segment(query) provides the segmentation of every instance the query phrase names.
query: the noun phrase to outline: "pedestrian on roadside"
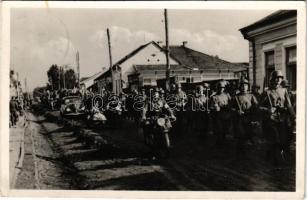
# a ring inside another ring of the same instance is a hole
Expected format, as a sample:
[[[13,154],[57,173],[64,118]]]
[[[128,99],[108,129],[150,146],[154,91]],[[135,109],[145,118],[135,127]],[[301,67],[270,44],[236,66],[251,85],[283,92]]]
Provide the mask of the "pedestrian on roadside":
[[[10,101],[10,122],[13,127],[15,126],[18,120],[18,112],[17,103],[15,97],[12,97]]]

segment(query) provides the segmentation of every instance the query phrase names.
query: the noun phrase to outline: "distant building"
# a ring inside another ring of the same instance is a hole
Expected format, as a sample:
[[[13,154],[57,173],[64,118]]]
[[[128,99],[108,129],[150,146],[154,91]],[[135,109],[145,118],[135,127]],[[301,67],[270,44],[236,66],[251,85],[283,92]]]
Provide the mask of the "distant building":
[[[97,91],[97,87],[94,82],[95,79],[103,73],[104,72],[101,72],[97,73],[89,77],[84,77],[80,79],[80,86],[81,90],[86,91],[84,90]]]
[[[280,10],[252,24],[241,29],[240,30],[245,39],[249,40],[249,51],[250,77],[253,83],[261,86],[261,88],[268,86],[270,75],[272,71],[277,69],[282,71],[289,82],[292,90],[296,90],[296,72],[297,64],[296,59],[297,21],[297,10]]]
[[[211,56],[191,49],[187,47],[185,42],[183,45],[177,46],[170,46],[170,62],[171,68],[170,75],[178,77],[180,82],[199,82],[207,80],[222,79],[220,78],[227,79],[239,78],[241,74],[247,71],[248,66],[241,64],[237,64],[225,61],[215,56]],[[136,49],[116,63],[118,74],[117,78],[121,77],[122,83],[122,87],[125,88],[136,89],[143,86],[153,86],[157,85],[157,79],[165,78],[166,62],[165,53],[163,48],[155,42],[152,41]],[[110,83],[111,70],[109,70],[95,79],[95,81],[100,82]],[[119,82],[114,84],[120,84]]]

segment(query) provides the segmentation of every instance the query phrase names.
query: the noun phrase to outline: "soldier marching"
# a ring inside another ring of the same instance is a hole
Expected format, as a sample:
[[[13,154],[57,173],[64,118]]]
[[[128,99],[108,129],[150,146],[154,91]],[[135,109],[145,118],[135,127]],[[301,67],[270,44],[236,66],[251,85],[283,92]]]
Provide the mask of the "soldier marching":
[[[220,147],[231,140],[235,142],[235,151],[238,159],[246,159],[249,152],[247,147],[251,145],[255,145],[258,136],[264,136],[266,145],[266,153],[263,157],[273,164],[278,165],[289,157],[290,153],[290,146],[294,139],[295,125],[295,95],[289,91],[289,83],[285,80],[281,71],[277,70],[271,74],[269,87],[261,94],[259,85],[253,85],[252,87],[246,77],[241,78],[238,83],[228,82],[224,80],[218,81],[214,89],[214,84],[203,83],[196,86],[196,90],[184,90],[179,82],[171,85],[170,91],[166,91],[162,88],[157,87],[151,88],[143,88],[120,94],[119,98],[114,98],[110,99],[111,93],[105,90],[102,101],[104,108],[99,110],[105,113],[110,126],[118,127],[125,120],[131,120],[138,127],[143,126],[143,122],[146,118],[166,112],[172,118],[176,119],[172,125],[172,129],[173,137],[182,136],[190,136],[194,133],[205,141],[209,134],[215,139],[215,146]],[[81,95],[85,105],[85,108],[89,113],[95,105],[91,105],[95,94],[91,92],[86,92],[82,95],[80,92],[76,95]],[[10,106],[12,111],[11,119],[13,125],[15,122],[15,105],[13,100]],[[115,103],[121,112],[116,112],[109,110],[107,105],[111,106]],[[64,91],[60,91],[58,95],[54,95],[52,100],[64,95]],[[51,99],[52,94],[48,90],[45,95],[47,99]],[[262,132],[262,135],[255,133]],[[116,104],[115,99],[119,100]]]

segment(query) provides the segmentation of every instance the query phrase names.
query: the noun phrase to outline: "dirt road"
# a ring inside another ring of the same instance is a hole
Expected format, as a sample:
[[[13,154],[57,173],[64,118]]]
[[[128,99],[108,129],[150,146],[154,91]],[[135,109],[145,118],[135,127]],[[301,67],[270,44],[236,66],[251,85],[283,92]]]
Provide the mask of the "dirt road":
[[[264,145],[260,143],[248,146],[248,157],[244,159],[236,159],[233,139],[229,138],[224,146],[215,146],[213,135],[205,139],[193,134],[186,134],[181,136],[171,135],[172,146],[170,159],[159,161],[150,153],[150,149],[143,144],[142,130],[137,128],[135,124],[130,121],[126,121],[119,127],[111,129],[96,128],[95,130],[87,128],[65,128],[57,122],[56,118],[40,116],[29,114],[30,128],[25,135],[25,156],[23,168],[16,183],[16,188],[58,189],[133,190],[158,190],[221,191],[295,191],[295,161],[293,157],[279,169],[275,169],[265,161]],[[80,131],[103,139],[106,144],[102,149],[96,148],[84,142],[85,138],[80,138]],[[52,114],[56,116],[57,112]]]

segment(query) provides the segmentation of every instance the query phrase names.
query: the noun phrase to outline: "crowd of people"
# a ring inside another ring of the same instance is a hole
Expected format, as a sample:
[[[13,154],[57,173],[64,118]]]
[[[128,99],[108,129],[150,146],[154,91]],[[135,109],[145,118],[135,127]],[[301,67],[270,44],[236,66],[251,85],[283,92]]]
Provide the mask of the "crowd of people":
[[[48,100],[60,99],[68,95],[77,95],[82,98],[87,111],[99,111],[104,113],[110,126],[117,127],[121,124],[121,120],[134,120],[138,126],[142,126],[142,121],[149,117],[154,115],[167,114],[176,120],[171,131],[178,135],[198,133],[205,138],[210,135],[214,135],[216,139],[216,145],[223,145],[227,140],[227,135],[232,135],[236,142],[236,154],[240,159],[246,156],[246,146],[254,143],[257,129],[261,131],[267,145],[267,149],[266,158],[276,165],[287,159],[290,154],[290,145],[294,141],[296,109],[296,103],[295,94],[289,91],[289,82],[285,80],[281,71],[275,70],[271,75],[268,87],[260,94],[260,87],[256,85],[251,86],[249,80],[242,78],[237,86],[230,84],[224,80],[217,83],[216,87],[210,86],[208,83],[198,84],[195,90],[184,91],[180,83],[172,84],[168,92],[158,87],[147,89],[146,88],[116,95],[106,90],[102,91],[97,99],[97,94],[89,91],[83,92],[77,91],[70,91],[50,92],[46,95]]]
[[[22,95],[20,96],[12,96],[10,100],[9,108],[10,114],[9,126],[10,128],[12,127],[14,128],[19,120],[20,115],[21,116],[24,116],[24,111],[29,108],[32,104],[32,99],[28,96],[30,95]]]

